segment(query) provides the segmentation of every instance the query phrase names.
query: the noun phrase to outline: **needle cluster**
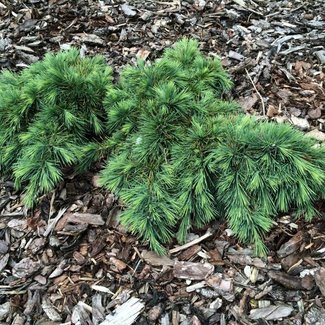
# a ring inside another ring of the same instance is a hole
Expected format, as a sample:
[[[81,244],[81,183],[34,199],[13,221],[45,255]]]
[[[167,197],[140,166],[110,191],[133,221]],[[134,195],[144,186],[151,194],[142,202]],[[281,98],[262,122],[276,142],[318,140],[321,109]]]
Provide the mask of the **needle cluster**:
[[[0,119],[1,123],[0,136],[0,171],[2,175],[14,175],[16,187],[19,188],[24,184],[25,193],[24,200],[27,206],[32,206],[40,194],[50,192],[63,178],[62,168],[78,163],[81,159],[81,149],[94,138],[103,134],[106,117],[103,108],[103,100],[107,89],[111,84],[111,70],[107,65],[103,57],[81,58],[78,50],[72,49],[58,54],[49,54],[41,61],[33,64],[18,74],[6,71],[0,75]]]

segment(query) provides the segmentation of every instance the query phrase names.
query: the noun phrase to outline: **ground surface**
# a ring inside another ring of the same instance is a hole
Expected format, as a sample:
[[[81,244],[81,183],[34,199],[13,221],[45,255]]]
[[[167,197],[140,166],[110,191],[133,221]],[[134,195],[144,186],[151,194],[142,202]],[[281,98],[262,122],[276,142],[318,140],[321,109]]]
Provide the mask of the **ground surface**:
[[[117,199],[96,186],[96,175],[89,174],[78,177],[70,176],[52,196],[44,197],[35,211],[26,211],[10,182],[2,184],[0,195],[0,324],[131,324],[133,315],[136,324],[325,324],[325,243],[325,221],[321,217],[309,224],[288,215],[279,217],[267,239],[269,253],[266,259],[255,258],[250,247],[242,247],[227,228],[227,224],[221,220],[200,231],[193,231],[186,247],[170,246],[170,257],[160,258],[156,256],[119,226],[118,217],[120,210]],[[248,113],[293,124],[323,141],[325,102],[324,80],[325,50],[325,5],[323,1],[272,1],[262,0],[206,1],[202,0],[172,1],[82,1],[51,0],[7,1],[0,0],[0,68],[19,70],[42,57],[46,52],[76,45],[86,54],[103,53],[117,73],[120,67],[141,57],[149,61],[160,55],[164,49],[183,35],[199,39],[202,50],[208,55],[219,55],[236,83],[231,97],[240,101],[244,110]],[[130,319],[120,319],[127,314]]]

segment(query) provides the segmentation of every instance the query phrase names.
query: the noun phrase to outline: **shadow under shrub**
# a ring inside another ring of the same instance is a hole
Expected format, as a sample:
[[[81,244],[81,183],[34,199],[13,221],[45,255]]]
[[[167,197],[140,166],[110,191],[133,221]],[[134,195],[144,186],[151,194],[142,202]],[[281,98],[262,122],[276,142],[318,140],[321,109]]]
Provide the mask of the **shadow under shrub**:
[[[305,138],[302,133],[288,126],[257,122],[252,118],[242,116],[236,103],[223,100],[223,95],[233,85],[218,59],[207,58],[201,54],[196,41],[183,39],[172,48],[166,50],[162,58],[149,65],[139,61],[137,65],[123,70],[118,85],[108,92],[105,102],[108,118],[107,123],[109,138],[96,149],[100,152],[105,149],[109,154],[107,163],[101,174],[101,183],[120,197],[126,208],[122,215],[122,221],[130,231],[148,241],[152,249],[161,254],[165,253],[164,244],[176,236],[179,242],[184,242],[191,227],[201,227],[213,219],[224,216],[228,219],[230,226],[241,241],[255,244],[257,254],[266,253],[262,235],[272,227],[272,218],[280,212],[288,212],[291,207],[308,218],[315,216],[314,201],[324,196],[324,149],[315,148],[312,140]]]
[[[13,171],[16,187],[20,187],[24,184],[25,193],[24,200],[27,206],[31,207],[39,195],[53,190],[62,178],[62,168],[80,163],[82,148],[92,140],[104,134],[104,123],[106,118],[102,103],[107,90],[111,85],[111,70],[101,56],[81,58],[78,50],[73,49],[57,54],[47,54],[43,60],[33,64],[18,74],[5,71],[0,76],[0,118],[1,122],[0,141],[1,151],[0,166],[2,175],[10,175]]]

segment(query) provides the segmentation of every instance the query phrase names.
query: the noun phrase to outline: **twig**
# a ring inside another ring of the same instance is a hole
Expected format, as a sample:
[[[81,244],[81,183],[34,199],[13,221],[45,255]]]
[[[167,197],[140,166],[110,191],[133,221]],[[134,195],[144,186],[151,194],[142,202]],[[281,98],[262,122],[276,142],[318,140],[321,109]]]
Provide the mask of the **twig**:
[[[50,203],[50,209],[48,219],[50,219],[55,211],[54,208],[55,193],[56,191],[54,190],[52,194],[51,200]]]
[[[59,210],[56,217],[50,220],[49,220],[47,228],[43,235],[45,237],[47,237],[51,232],[54,228],[59,220],[64,214],[67,209],[68,208],[64,208]]]
[[[3,212],[5,213],[0,214],[0,217],[21,217],[25,216],[25,213],[23,212],[11,212],[13,213],[7,212]]]
[[[264,117],[266,115],[265,106],[262,95],[260,93],[257,89],[252,79],[247,70],[248,69],[245,69],[246,73],[250,80],[255,90],[261,101],[262,105],[262,111]]]
[[[175,248],[170,250],[169,253],[172,254],[188,248],[196,244],[197,244],[202,241],[211,236],[213,234],[209,231],[207,231],[207,233],[200,237],[192,241],[181,246],[179,246]]]
[[[10,291],[1,291],[1,294],[4,295],[19,295],[24,294],[28,291],[26,290],[19,291],[17,290],[14,290]]]

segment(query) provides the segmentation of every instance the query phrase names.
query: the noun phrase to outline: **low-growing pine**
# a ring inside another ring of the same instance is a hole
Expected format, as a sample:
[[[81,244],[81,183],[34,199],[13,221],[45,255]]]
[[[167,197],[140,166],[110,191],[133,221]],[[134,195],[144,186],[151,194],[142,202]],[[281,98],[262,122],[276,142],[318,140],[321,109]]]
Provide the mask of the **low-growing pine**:
[[[93,163],[107,155],[107,161],[100,178],[104,187],[118,195],[125,206],[121,219],[130,231],[148,241],[152,249],[161,254],[166,253],[165,244],[175,237],[182,243],[186,240],[188,232],[194,227],[200,228],[216,218],[225,217],[234,232],[243,243],[254,243],[257,254],[265,254],[266,248],[262,237],[272,226],[274,217],[281,213],[293,211],[309,220],[316,215],[315,202],[325,196],[325,150],[291,126],[257,121],[252,117],[244,116],[236,102],[225,100],[225,94],[232,88],[232,82],[222,67],[219,59],[203,56],[195,40],[184,39],[165,51],[162,57],[151,64],[139,60],[136,65],[124,68],[114,88],[111,83],[111,71],[102,57],[81,58],[77,50],[45,55],[45,59],[16,74],[7,71],[0,74],[0,175],[13,175],[17,186],[25,189],[25,203],[31,207],[39,196],[54,189],[63,177],[63,168],[75,165],[79,171],[86,170]]]
[[[81,58],[78,50],[73,49],[55,54],[47,54],[43,60],[33,64],[18,74],[3,72],[0,77],[0,118],[2,125],[0,133],[1,156],[0,161],[1,175],[7,175],[13,172],[16,186],[21,187],[24,183],[25,193],[24,200],[27,206],[32,206],[39,195],[53,190],[62,178],[62,171],[64,167],[80,163],[82,148],[99,136],[104,133],[106,116],[103,107],[103,100],[107,90],[111,85],[111,70],[101,56]]]
[[[324,198],[325,192],[324,188],[325,180],[324,170],[325,166],[325,148],[315,148],[316,141],[304,136],[304,134],[288,125],[281,125],[264,122],[256,122],[253,118],[238,118],[233,121],[227,121],[227,125],[224,140],[211,154],[212,168],[219,174],[216,186],[216,197],[221,200],[230,226],[241,241],[247,243],[251,242],[255,244],[257,254],[264,254],[266,250],[263,240],[263,234],[272,227],[272,217],[276,217],[280,213],[285,213],[292,209],[299,216],[303,216],[308,220],[317,215],[314,205],[317,200]]]
[[[323,172],[325,160],[324,150],[315,148],[312,140],[305,138],[303,134],[289,126],[258,122],[241,114],[237,104],[223,99],[223,94],[231,88],[232,84],[219,59],[206,57],[200,52],[196,41],[183,39],[171,49],[167,49],[162,57],[148,66],[140,60],[137,65],[123,70],[118,85],[108,92],[105,102],[108,118],[108,139],[100,146],[109,152],[107,164],[101,174],[101,181],[104,186],[117,194],[125,205],[122,221],[131,231],[149,242],[152,249],[161,254],[165,252],[164,244],[176,236],[179,242],[184,242],[190,229],[194,227],[202,227],[212,220],[225,216],[234,232],[242,242],[254,243],[258,254],[266,253],[262,235],[272,227],[272,217],[282,212],[287,212],[292,208],[309,218],[316,214],[314,207],[315,200],[323,196],[325,178]]]

